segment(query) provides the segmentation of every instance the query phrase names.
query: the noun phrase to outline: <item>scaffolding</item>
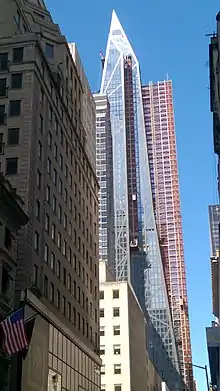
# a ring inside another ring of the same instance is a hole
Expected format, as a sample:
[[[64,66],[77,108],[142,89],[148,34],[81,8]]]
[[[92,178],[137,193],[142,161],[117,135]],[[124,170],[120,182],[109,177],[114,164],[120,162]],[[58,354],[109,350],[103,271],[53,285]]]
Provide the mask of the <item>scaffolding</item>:
[[[178,351],[178,358],[181,365],[181,371],[185,382],[189,390],[193,390],[193,379],[192,362],[190,338],[189,320],[187,296],[183,245],[182,222],[180,208],[179,183],[176,146],[173,103],[172,90],[172,82],[169,80],[163,82],[159,82],[155,84],[150,83],[142,89],[144,106],[146,130],[148,149],[151,148],[151,153],[149,159],[149,163],[152,168],[151,180],[152,188],[154,188],[154,204],[156,220],[159,237],[164,273],[171,312],[176,344]]]

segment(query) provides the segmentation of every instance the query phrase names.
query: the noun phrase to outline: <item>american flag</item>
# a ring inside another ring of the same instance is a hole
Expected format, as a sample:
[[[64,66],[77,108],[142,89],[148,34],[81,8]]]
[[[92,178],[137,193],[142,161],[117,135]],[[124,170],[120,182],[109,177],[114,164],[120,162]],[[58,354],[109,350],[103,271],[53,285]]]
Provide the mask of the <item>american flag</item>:
[[[5,352],[9,355],[19,352],[27,348],[28,346],[28,342],[25,329],[23,313],[23,311],[21,308],[11,314],[5,319],[0,323],[0,326],[3,332],[3,347]]]

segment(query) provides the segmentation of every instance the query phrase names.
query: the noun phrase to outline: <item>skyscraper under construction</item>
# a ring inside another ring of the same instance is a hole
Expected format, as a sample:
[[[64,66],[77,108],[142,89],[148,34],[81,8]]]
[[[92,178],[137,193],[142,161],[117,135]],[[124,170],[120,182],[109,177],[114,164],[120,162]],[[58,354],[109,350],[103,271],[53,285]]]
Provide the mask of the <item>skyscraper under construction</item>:
[[[178,171],[176,145],[172,88],[172,82],[167,80],[142,87],[142,92],[149,161],[151,186],[152,190],[153,200],[160,245],[164,273],[169,301],[170,305],[175,336],[182,373],[189,390],[193,390],[193,378],[189,321],[184,258],[182,224],[180,203]]]
[[[101,94],[106,94],[109,98],[113,149],[114,210],[115,228],[115,270],[116,278],[120,280],[129,280],[132,284],[139,299],[140,304],[147,309],[152,323],[159,334],[174,365],[178,368],[178,359],[169,305],[163,270],[153,206],[144,117],[139,64],[138,60],[114,11],[113,11],[104,64],[101,87]]]

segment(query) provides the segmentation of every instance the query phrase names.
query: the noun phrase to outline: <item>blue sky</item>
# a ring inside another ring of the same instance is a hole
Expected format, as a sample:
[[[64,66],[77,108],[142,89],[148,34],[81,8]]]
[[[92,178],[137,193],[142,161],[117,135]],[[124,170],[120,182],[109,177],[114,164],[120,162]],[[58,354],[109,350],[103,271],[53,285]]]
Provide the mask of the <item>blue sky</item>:
[[[215,27],[215,16],[220,7],[217,0],[208,1],[202,0],[186,0],[182,2],[171,0],[162,1],[154,0],[95,0],[91,1],[87,0],[76,1],[70,0],[45,0],[54,18],[60,26],[62,31],[70,42],[76,42],[93,92],[99,89],[101,74],[99,51],[105,49],[112,9],[114,8],[140,61],[143,83],[152,80],[165,79],[167,74],[173,79],[176,125],[180,179],[186,265],[192,340],[193,360],[194,364],[203,365],[208,364],[205,334],[205,327],[209,325],[212,318],[210,271],[209,261],[210,250],[209,245],[208,218],[207,208],[209,203],[217,203],[216,178],[216,164],[213,151],[212,130],[212,121],[209,109],[209,100],[208,47],[209,39],[205,35],[214,31]],[[206,390],[204,371],[196,369],[195,376],[198,382],[199,391]]]

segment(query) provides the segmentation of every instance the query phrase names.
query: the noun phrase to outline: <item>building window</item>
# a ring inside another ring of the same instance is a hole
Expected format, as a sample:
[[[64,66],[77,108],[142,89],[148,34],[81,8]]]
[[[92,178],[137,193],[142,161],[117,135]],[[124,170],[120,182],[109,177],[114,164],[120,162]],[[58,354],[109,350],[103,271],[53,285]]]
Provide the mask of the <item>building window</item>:
[[[41,172],[40,174],[39,170],[37,170],[37,186],[40,190],[41,186]]]
[[[105,346],[101,345],[100,348],[100,355],[105,355]]]
[[[116,307],[114,308],[113,309],[113,316],[115,317],[119,317],[120,315],[120,308]]]
[[[22,87],[22,73],[16,73],[11,75],[11,88],[14,89],[21,89]]]
[[[49,220],[49,216],[47,213],[45,216],[45,230],[48,234],[49,232],[49,227],[50,223]]]
[[[54,56],[54,46],[48,43],[46,43],[45,48],[45,53],[47,58],[53,58]]]
[[[38,254],[39,250],[39,233],[35,231],[34,238],[34,249]]]
[[[67,227],[67,216],[64,212],[64,217],[63,222],[64,228],[66,231]]]
[[[47,163],[47,172],[50,176],[51,174],[51,168],[52,164],[50,158],[48,158]]]
[[[52,223],[51,230],[51,237],[54,242],[55,240],[56,232],[56,228],[54,223]]]
[[[22,47],[18,47],[20,48],[14,48],[13,51],[13,62],[15,63],[19,63],[23,61],[24,48]]]
[[[15,175],[17,174],[18,166],[18,158],[16,157],[14,158],[7,158],[6,161],[6,175]]]
[[[69,220],[69,227],[68,232],[70,237],[72,237],[72,224]]]
[[[56,211],[57,201],[55,196],[53,196],[52,204],[52,208],[55,213],[56,213]]]
[[[53,271],[55,271],[55,255],[52,251],[51,253],[50,266]]]
[[[80,330],[81,322],[81,317],[79,311],[78,313],[78,330]]]
[[[15,116],[20,116],[21,112],[21,102],[20,100],[16,100],[14,101],[10,101],[9,110],[9,115],[14,117]]]
[[[100,291],[100,300],[103,299],[104,299],[104,291]]]
[[[101,375],[105,375],[105,365],[102,365],[101,368]]]
[[[40,115],[40,129],[41,133],[43,133],[44,127],[44,121],[42,115]]]
[[[33,283],[37,288],[38,284],[38,266],[36,265],[34,265],[33,272]]]
[[[66,287],[66,268],[63,268],[63,283]]]
[[[106,327],[102,326],[100,328],[100,336],[105,336],[105,328]]]
[[[50,188],[48,185],[46,188],[46,200],[49,204],[50,202]]]
[[[67,285],[68,290],[71,292],[71,276],[72,275],[68,274]]]
[[[67,243],[64,239],[63,244],[63,254],[66,258],[67,252]]]
[[[0,70],[7,70],[8,66],[8,53],[0,53]]]
[[[44,255],[44,262],[48,264],[49,260],[49,249],[47,244],[45,244]]]
[[[57,161],[58,149],[57,145],[55,142],[54,147],[54,157]]]
[[[119,384],[115,385],[114,386],[114,391],[121,391],[122,389],[121,385],[117,385]]]
[[[57,172],[55,168],[53,171],[53,182],[56,186],[57,182]]]
[[[63,188],[63,184],[62,180],[59,180],[59,192],[62,196]]]
[[[52,282],[50,285],[50,297],[49,298],[52,303],[54,303],[54,285]]]
[[[19,141],[19,128],[12,128],[8,129],[8,131],[7,144],[11,146],[12,145],[18,145]]]
[[[60,292],[57,288],[57,307],[60,311],[61,305],[61,297]]]
[[[106,385],[101,385],[101,391],[106,391]]]
[[[47,299],[48,295],[48,277],[46,276],[44,276],[44,295]]]
[[[58,218],[61,223],[62,220],[62,208],[60,204],[58,206]]]
[[[70,322],[71,320],[71,304],[72,303],[68,302],[67,311],[67,317]]]
[[[121,374],[121,364],[114,364],[114,374]]]
[[[4,146],[3,137],[3,133],[0,133],[0,154],[4,154]]]
[[[120,345],[113,345],[113,349],[114,355],[120,355],[121,353],[121,349]]]
[[[104,308],[101,308],[100,311],[100,317],[104,317]]]
[[[5,97],[6,95],[7,88],[6,87],[7,80],[5,77],[4,79],[0,79],[0,97]]]
[[[66,314],[66,299],[63,295],[63,303],[62,308],[63,306],[63,313],[65,317]]]
[[[61,247],[61,236],[60,232],[58,232],[57,239],[57,245],[60,250]]]
[[[120,326],[119,325],[117,326],[113,326],[113,334],[116,335],[120,335]]]
[[[5,116],[6,118],[5,111],[5,105],[0,105],[0,125],[5,125]]]
[[[119,298],[119,290],[113,290],[113,299],[115,299]]]
[[[59,278],[60,280],[61,276],[61,264],[59,260],[57,260],[56,267],[56,272],[57,278]]]
[[[38,200],[36,200],[35,214],[37,219],[40,220],[40,201]]]
[[[52,147],[52,135],[49,131],[48,136],[48,145],[51,149]]]
[[[40,141],[38,143],[38,157],[41,162],[42,160],[42,145]]]

